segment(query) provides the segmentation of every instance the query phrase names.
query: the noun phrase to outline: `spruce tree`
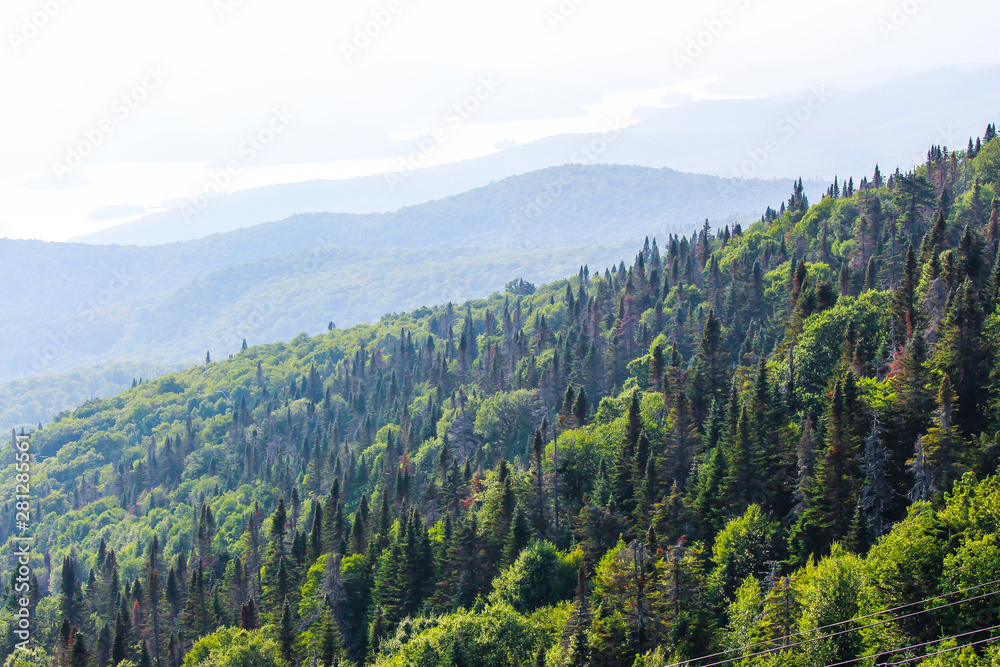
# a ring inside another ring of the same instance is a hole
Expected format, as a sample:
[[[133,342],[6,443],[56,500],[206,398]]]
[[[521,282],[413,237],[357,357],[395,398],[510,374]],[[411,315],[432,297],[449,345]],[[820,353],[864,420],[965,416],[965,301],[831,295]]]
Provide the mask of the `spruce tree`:
[[[728,383],[728,354],[722,341],[722,327],[712,308],[709,312],[703,331],[699,351],[695,362],[691,398],[692,410],[695,426],[700,429],[708,415],[712,401],[720,399]]]
[[[280,623],[278,627],[278,641],[281,653],[287,664],[294,664],[295,658],[294,645],[296,636],[295,629],[293,622],[291,609],[287,601],[281,606]]]
[[[77,632],[74,639],[69,661],[69,667],[90,667],[90,652],[86,645],[82,634]],[[147,653],[145,666],[140,663],[140,667],[150,667]]]
[[[515,511],[503,548],[503,557],[502,562],[504,566],[508,566],[514,562],[520,553],[528,543],[530,539],[530,531],[526,517],[522,507],[518,505]]]
[[[635,508],[635,477],[634,462],[636,450],[642,430],[642,425],[638,392],[633,392],[626,417],[626,431],[623,441],[619,444],[615,460],[613,485],[611,501],[615,509],[625,514],[631,514]]]
[[[241,606],[240,621],[240,627],[247,630],[256,630],[259,626],[259,619],[256,605],[252,597],[249,597],[245,603]]]
[[[532,525],[535,535],[540,539],[545,538],[548,532],[548,523],[546,509],[546,498],[543,469],[544,451],[545,445],[541,430],[535,430],[532,447],[532,500],[531,507]]]

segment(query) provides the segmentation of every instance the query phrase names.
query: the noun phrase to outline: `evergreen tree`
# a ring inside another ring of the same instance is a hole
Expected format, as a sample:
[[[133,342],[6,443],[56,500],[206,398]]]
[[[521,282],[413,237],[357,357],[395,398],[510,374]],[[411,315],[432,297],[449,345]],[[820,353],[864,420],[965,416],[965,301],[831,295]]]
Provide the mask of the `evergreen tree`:
[[[543,468],[544,452],[544,440],[540,430],[535,430],[532,447],[532,482],[533,496],[531,506],[532,526],[536,536],[543,538],[548,534],[548,522],[546,512],[546,499]]]
[[[75,563],[71,555],[66,555],[63,560],[61,574],[60,599],[60,614],[69,621],[71,625],[78,626],[82,625],[83,599],[82,589],[76,574]]]
[[[790,542],[793,551],[801,563],[812,554],[825,554],[832,542],[842,539],[847,535],[852,516],[843,510],[855,504],[857,475],[854,447],[849,426],[849,416],[845,410],[844,383],[837,381],[825,416],[826,424],[825,446],[807,490],[806,508],[791,531]]]
[[[950,379],[957,396],[955,425],[964,437],[980,432],[985,425],[982,387],[986,377],[990,356],[984,346],[983,327],[983,316],[977,291],[967,278],[956,291],[945,318],[943,334],[937,348],[938,366]]]
[[[90,667],[90,652],[87,647],[82,634],[76,632],[70,656],[69,667]],[[145,665],[141,665],[141,667],[149,667],[148,654]]]
[[[708,314],[703,331],[699,351],[695,362],[691,401],[695,426],[700,428],[708,416],[712,401],[720,399],[728,383],[728,354],[722,342],[722,327],[712,308]]]
[[[281,606],[280,624],[278,627],[278,639],[281,653],[287,664],[294,664],[295,658],[294,645],[296,633],[294,628],[291,609],[287,601]]]
[[[742,407],[734,429],[729,435],[725,461],[726,475],[722,482],[722,495],[725,499],[725,504],[730,514],[741,514],[754,500],[755,474],[752,463],[752,455],[749,428],[749,419],[746,408]]]
[[[638,391],[632,393],[626,418],[626,430],[624,440],[620,443],[616,455],[612,495],[611,499],[615,508],[624,513],[629,514],[633,512],[635,508],[634,458],[642,429]]]
[[[129,658],[130,652],[129,647],[130,641],[128,636],[127,617],[119,610],[116,617],[115,630],[111,653],[111,664],[116,665]]]
[[[514,562],[521,551],[527,545],[530,538],[530,530],[522,507],[518,505],[514,513],[510,528],[503,547],[503,565],[509,565]]]
[[[249,597],[245,603],[241,606],[240,623],[240,627],[247,630],[253,630],[259,628],[259,621],[257,607],[252,597]]]

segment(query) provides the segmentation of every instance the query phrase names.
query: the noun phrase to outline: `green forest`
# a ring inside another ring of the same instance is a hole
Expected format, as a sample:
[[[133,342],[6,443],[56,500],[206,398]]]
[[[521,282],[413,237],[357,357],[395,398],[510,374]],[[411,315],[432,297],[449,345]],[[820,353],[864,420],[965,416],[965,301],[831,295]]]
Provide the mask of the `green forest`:
[[[200,361],[209,347],[219,360],[239,350],[243,338],[251,344],[289,339],[301,332],[320,333],[331,320],[345,328],[360,322],[377,321],[382,314],[487,295],[515,276],[540,284],[561,279],[585,263],[604,265],[628,256],[644,234],[678,232],[707,217],[719,226],[736,221],[735,211],[761,211],[791,188],[792,179],[772,180],[721,178],[646,167],[609,165],[566,165],[506,178],[462,194],[378,214],[308,213],[183,242],[154,245],[97,245],[0,238],[0,252],[31,260],[0,266],[0,308],[13,315],[0,321],[0,381],[40,378],[49,385],[65,384],[19,404],[15,395],[4,398],[0,424],[3,429],[45,421],[68,406],[60,399],[75,392],[75,381],[50,377],[108,364],[189,366]],[[179,218],[174,225],[193,233],[202,226]],[[105,398],[119,392],[104,385],[96,395]],[[821,192],[824,185],[806,182],[809,192]],[[300,210],[311,211],[308,197]]]
[[[511,666],[554,667],[1000,665],[1000,380],[1000,141],[992,124],[964,150],[932,146],[920,168],[835,181],[820,201],[809,203],[800,180],[787,200],[757,221],[646,241],[627,265],[581,268],[575,276],[542,286],[516,279],[488,298],[388,315],[378,322],[260,346],[139,384],[111,398],[88,401],[30,434],[33,536],[29,582],[17,583],[16,449],[4,448],[0,521],[6,605],[0,614],[7,667],[361,667]],[[20,599],[31,609],[29,650],[14,651]]]

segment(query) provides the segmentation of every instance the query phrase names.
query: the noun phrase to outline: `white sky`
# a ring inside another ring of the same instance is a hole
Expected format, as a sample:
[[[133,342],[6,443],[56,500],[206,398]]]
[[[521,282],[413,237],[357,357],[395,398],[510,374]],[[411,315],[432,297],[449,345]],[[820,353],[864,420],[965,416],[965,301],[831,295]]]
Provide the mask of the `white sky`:
[[[636,106],[656,106],[672,91],[696,96],[752,96],[788,91],[819,80],[863,85],[901,73],[945,66],[1000,63],[1000,42],[994,35],[995,2],[984,0],[612,0],[364,0],[344,2],[317,0],[5,0],[0,7],[0,122],[5,130],[0,159],[0,236],[62,240],[128,219],[88,220],[88,213],[102,207],[129,205],[154,209],[167,199],[189,196],[206,183],[211,169],[237,158],[242,168],[227,190],[317,178],[338,178],[395,170],[417,137],[444,125],[448,108],[474,93],[481,77],[492,77],[500,85],[434,154],[431,164],[493,153],[500,142],[522,143],[553,134],[599,130],[610,116],[627,117]],[[113,129],[73,173],[57,181],[52,167],[107,118]],[[673,55],[726,10],[730,20],[694,63],[679,71]],[[276,109],[287,109],[295,119],[250,159],[239,150],[244,139],[266,126]],[[399,9],[371,43],[347,63],[341,49],[379,10]],[[142,83],[148,67],[166,74],[123,119],[120,97]],[[882,28],[894,18],[900,29],[885,37]],[[34,34],[24,32],[25,22],[44,23]],[[553,15],[565,18],[553,27]]]

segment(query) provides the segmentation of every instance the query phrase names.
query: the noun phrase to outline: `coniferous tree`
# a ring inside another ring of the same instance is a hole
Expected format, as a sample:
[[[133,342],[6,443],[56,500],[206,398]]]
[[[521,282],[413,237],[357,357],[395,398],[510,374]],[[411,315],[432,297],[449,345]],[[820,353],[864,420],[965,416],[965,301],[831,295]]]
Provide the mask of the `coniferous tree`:
[[[160,666],[160,607],[162,594],[158,570],[158,553],[159,549],[158,538],[154,536],[149,547],[147,570],[147,584],[145,589],[149,626],[147,634],[152,639],[153,657],[156,665]]]
[[[801,562],[811,555],[825,554],[831,543],[847,536],[852,516],[843,510],[856,504],[851,500],[856,496],[855,452],[849,425],[849,416],[845,409],[845,394],[843,381],[837,381],[825,416],[826,422],[825,447],[816,466],[814,474],[807,488],[806,507],[792,530],[790,540],[796,556]]]
[[[742,407],[734,429],[729,435],[725,460],[726,475],[722,482],[722,494],[728,511],[734,515],[741,514],[754,500],[755,473],[753,465],[749,427],[749,418],[746,408]]]
[[[530,531],[526,517],[522,507],[518,505],[515,511],[503,548],[503,561],[504,565],[509,565],[514,562],[520,553],[528,543],[530,538]]]
[[[961,435],[967,437],[982,430],[985,423],[981,388],[984,383],[990,356],[984,346],[983,327],[983,317],[978,292],[967,278],[959,287],[952,298],[944,324],[942,337],[938,344],[938,365],[950,379],[957,397],[955,425]]]
[[[535,430],[532,447],[532,480],[533,496],[531,506],[532,526],[536,536],[543,538],[547,535],[548,527],[546,508],[547,503],[544,482],[543,463],[545,446],[541,430]]]
[[[70,656],[69,667],[90,667],[90,652],[86,645],[82,634],[78,632],[75,635]],[[140,667],[149,667],[148,655],[147,654],[146,664]]]
[[[257,608],[252,596],[241,606],[240,623],[240,627],[247,630],[256,630],[259,626],[259,621]]]
[[[127,659],[130,655],[127,622],[127,616],[124,616],[119,610],[116,617],[114,637],[112,645],[111,656],[111,664],[115,665]]]
[[[68,555],[63,560],[61,575],[60,598],[60,612],[64,618],[68,619],[71,625],[80,626],[82,618],[82,608],[83,598],[81,586],[76,574],[75,563],[72,557]]]
[[[710,310],[703,331],[699,350],[695,364],[691,398],[692,410],[695,426],[700,428],[708,416],[712,401],[720,399],[727,385],[728,355],[722,340],[722,327],[713,310]]]
[[[860,471],[865,477],[858,506],[864,513],[864,522],[875,538],[881,537],[887,530],[895,514],[897,493],[894,488],[893,479],[896,468],[891,452],[884,446],[880,432],[880,423],[878,419],[873,421],[871,433],[865,441],[865,449],[860,461]],[[854,524],[860,526],[860,517],[855,517]]]
[[[293,664],[295,657],[294,647],[295,637],[295,630],[293,622],[291,609],[287,601],[281,606],[280,619],[280,624],[278,627],[278,639],[281,653],[285,660],[289,664]]]
[[[565,642],[567,646],[567,665],[582,666],[591,665],[591,644],[590,635],[591,613],[585,573],[581,566],[577,579],[577,586],[570,618],[567,622],[564,631]]]
[[[638,393],[634,392],[631,397],[626,418],[626,430],[624,439],[619,445],[616,455],[613,485],[611,501],[614,507],[621,512],[628,514],[633,512],[635,508],[634,459],[642,428]]]

